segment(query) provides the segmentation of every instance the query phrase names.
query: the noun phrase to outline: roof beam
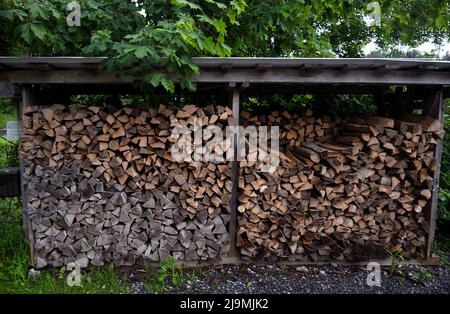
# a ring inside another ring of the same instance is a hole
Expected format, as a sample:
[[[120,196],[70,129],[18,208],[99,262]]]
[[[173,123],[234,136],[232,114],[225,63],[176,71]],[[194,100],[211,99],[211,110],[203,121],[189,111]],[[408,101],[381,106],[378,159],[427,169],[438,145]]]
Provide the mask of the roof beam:
[[[331,69],[326,69],[302,71],[289,69],[277,69],[271,68],[264,71],[244,70],[233,68],[227,71],[215,70],[201,70],[200,75],[192,78],[195,83],[217,83],[240,82],[278,84],[367,84],[375,85],[379,84],[430,85],[450,85],[450,76],[448,72],[436,71],[425,72],[422,70],[409,71],[395,70],[390,71],[358,70],[346,71]],[[113,72],[89,70],[64,70],[44,71],[0,71],[0,81],[18,84],[128,84],[133,82],[133,78],[122,75],[117,72]]]
[[[450,62],[418,59],[369,59],[285,58],[194,58],[193,62],[200,67],[200,75],[192,78],[193,81],[203,84],[226,84],[230,82],[258,84],[312,84],[318,85],[325,84],[330,85],[339,84],[384,85],[398,84],[431,86],[436,85],[450,85]],[[61,57],[38,57],[24,58],[0,57],[0,81],[19,84],[130,84],[135,80],[117,72],[110,72],[99,69],[99,65],[105,58]]]
[[[406,71],[396,70],[386,71],[380,70],[376,71],[372,70],[358,70],[346,71],[331,69],[326,69],[303,71],[288,69],[279,70],[275,69],[270,69],[263,72],[258,72],[250,70],[244,70],[235,69],[222,73],[218,73],[217,71],[203,70],[199,76],[192,79],[199,83],[213,83],[240,82],[258,83],[279,84],[367,84],[375,85],[400,84],[408,85],[413,84],[422,85],[450,85],[450,75],[445,72],[440,72],[434,71],[425,73],[422,71]]]

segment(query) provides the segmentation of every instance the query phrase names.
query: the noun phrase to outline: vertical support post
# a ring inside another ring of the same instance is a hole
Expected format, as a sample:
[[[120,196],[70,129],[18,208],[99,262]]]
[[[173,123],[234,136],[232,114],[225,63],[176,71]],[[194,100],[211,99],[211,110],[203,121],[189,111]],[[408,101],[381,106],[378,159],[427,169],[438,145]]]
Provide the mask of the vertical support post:
[[[27,188],[26,183],[24,179],[25,168],[23,158],[20,158],[20,169],[21,191],[22,200],[23,216],[23,226],[27,241],[29,246],[30,252],[31,261],[32,265],[36,265],[36,256],[34,250],[34,238],[29,217],[28,210],[28,199]],[[32,106],[34,103],[34,99],[30,87],[24,86],[22,89],[22,98],[19,102],[18,119],[21,123],[23,112],[25,107]],[[19,149],[21,149],[22,143],[21,144],[22,139],[20,139]]]
[[[426,216],[429,222],[429,231],[428,238],[426,244],[426,256],[431,259],[432,255],[432,247],[434,239],[436,226],[436,221],[438,205],[438,193],[439,187],[440,167],[442,152],[442,141],[441,139],[435,147],[434,158],[436,159],[437,167],[433,174],[433,179],[434,183],[433,186],[431,202],[426,211]],[[444,109],[443,102],[443,90],[439,88],[439,90],[431,92],[426,102],[425,114],[429,115],[437,119],[443,124]]]
[[[230,246],[229,257],[238,257],[239,255],[236,246],[237,217],[238,191],[238,185],[239,173],[238,169],[239,163],[237,159],[238,153],[238,135],[236,131],[234,134],[233,146],[233,150],[234,154],[232,164],[232,190],[230,203],[230,219],[229,228],[230,242]],[[232,90],[231,97],[231,103],[233,114],[233,122],[235,127],[239,127],[240,103],[240,91],[235,85]]]

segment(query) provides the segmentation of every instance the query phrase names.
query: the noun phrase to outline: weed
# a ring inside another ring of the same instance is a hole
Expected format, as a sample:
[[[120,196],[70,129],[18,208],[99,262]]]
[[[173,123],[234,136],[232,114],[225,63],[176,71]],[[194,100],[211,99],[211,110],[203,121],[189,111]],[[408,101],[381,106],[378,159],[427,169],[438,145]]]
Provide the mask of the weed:
[[[191,272],[187,274],[187,279],[192,282],[194,281],[197,276],[197,272],[195,268],[191,270]]]
[[[0,293],[128,293],[129,289],[126,283],[128,278],[121,278],[116,271],[113,263],[107,267],[99,269],[93,268],[82,272],[81,277],[81,286],[69,286],[67,283],[67,275],[66,268],[41,270],[41,275],[35,281],[28,279],[28,274],[30,262],[28,247],[23,230],[21,217],[22,212],[20,199],[16,198],[0,200]]]
[[[391,270],[391,275],[395,275],[399,277],[401,283],[405,282],[405,275],[402,270],[398,269],[400,268],[400,264],[404,261],[404,257],[400,254],[402,253],[402,248],[400,244],[397,244],[391,251],[387,248],[385,248],[385,250],[389,256],[390,256],[392,261]]]
[[[245,292],[247,293],[251,293],[252,291],[252,283],[249,281],[245,283],[244,288]]]
[[[434,279],[434,275],[427,269],[426,268],[421,266],[417,272],[418,275],[422,278],[430,281]]]
[[[19,166],[18,146],[18,142],[11,142],[7,141],[2,138],[1,137],[0,146],[0,168],[16,167]]]
[[[16,105],[14,101],[10,99],[0,99],[0,128],[5,128],[6,126],[6,122],[9,121],[16,121],[17,119],[17,112]]]
[[[449,238],[441,237],[442,238],[437,238],[435,242],[433,244],[433,252],[439,256],[440,258],[440,264],[445,266],[450,267],[450,256],[448,252],[450,252],[450,240]]]
[[[279,270],[280,273],[285,276],[288,275],[288,268],[286,266],[282,265],[280,265]]]
[[[153,273],[149,281],[145,285],[148,292],[163,292],[168,291],[171,285],[176,288],[179,287],[182,281],[185,277],[182,266],[174,263],[174,256],[169,256],[168,258],[162,261],[160,266]],[[195,272],[193,275],[191,272],[191,276],[195,276]]]
[[[219,269],[219,273],[220,277],[224,279],[224,277],[225,279],[227,275],[227,271],[223,265],[221,265]]]
[[[220,285],[218,283],[214,283],[212,286],[212,293],[220,293]]]

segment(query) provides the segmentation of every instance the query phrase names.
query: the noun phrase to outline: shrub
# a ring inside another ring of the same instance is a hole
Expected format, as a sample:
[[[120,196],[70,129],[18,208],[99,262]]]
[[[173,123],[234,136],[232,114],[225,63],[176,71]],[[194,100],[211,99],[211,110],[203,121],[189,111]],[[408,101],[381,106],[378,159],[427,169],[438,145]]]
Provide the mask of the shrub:
[[[450,245],[448,245],[450,237],[450,99],[448,99],[445,108],[444,120],[445,126],[445,135],[443,144],[440,179],[439,196],[439,205],[437,221],[437,239],[442,243],[447,243],[447,250],[450,249]]]
[[[13,167],[19,166],[18,146],[18,142],[9,142],[5,140],[1,141],[0,142],[0,168]]]

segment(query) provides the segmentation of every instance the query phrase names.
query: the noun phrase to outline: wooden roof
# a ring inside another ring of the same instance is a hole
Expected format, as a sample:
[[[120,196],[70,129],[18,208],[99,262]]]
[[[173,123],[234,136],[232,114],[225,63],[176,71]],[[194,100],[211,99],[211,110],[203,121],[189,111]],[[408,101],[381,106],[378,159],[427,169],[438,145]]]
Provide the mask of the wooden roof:
[[[241,58],[235,57],[229,58],[201,57],[192,59],[200,67],[200,75],[191,79],[199,84],[199,90],[205,90],[221,88],[235,84],[249,86],[249,91],[291,91],[295,90],[300,92],[345,91],[356,93],[377,89],[391,85],[414,85],[424,87],[443,87],[447,96],[450,90],[450,62],[427,59],[330,58],[255,58],[251,57]],[[111,85],[129,87],[134,79],[117,72],[108,72],[100,67],[101,62],[106,58],[98,57],[31,57],[27,58],[9,57],[0,57],[0,82],[20,84],[67,85],[91,90],[104,89]]]

